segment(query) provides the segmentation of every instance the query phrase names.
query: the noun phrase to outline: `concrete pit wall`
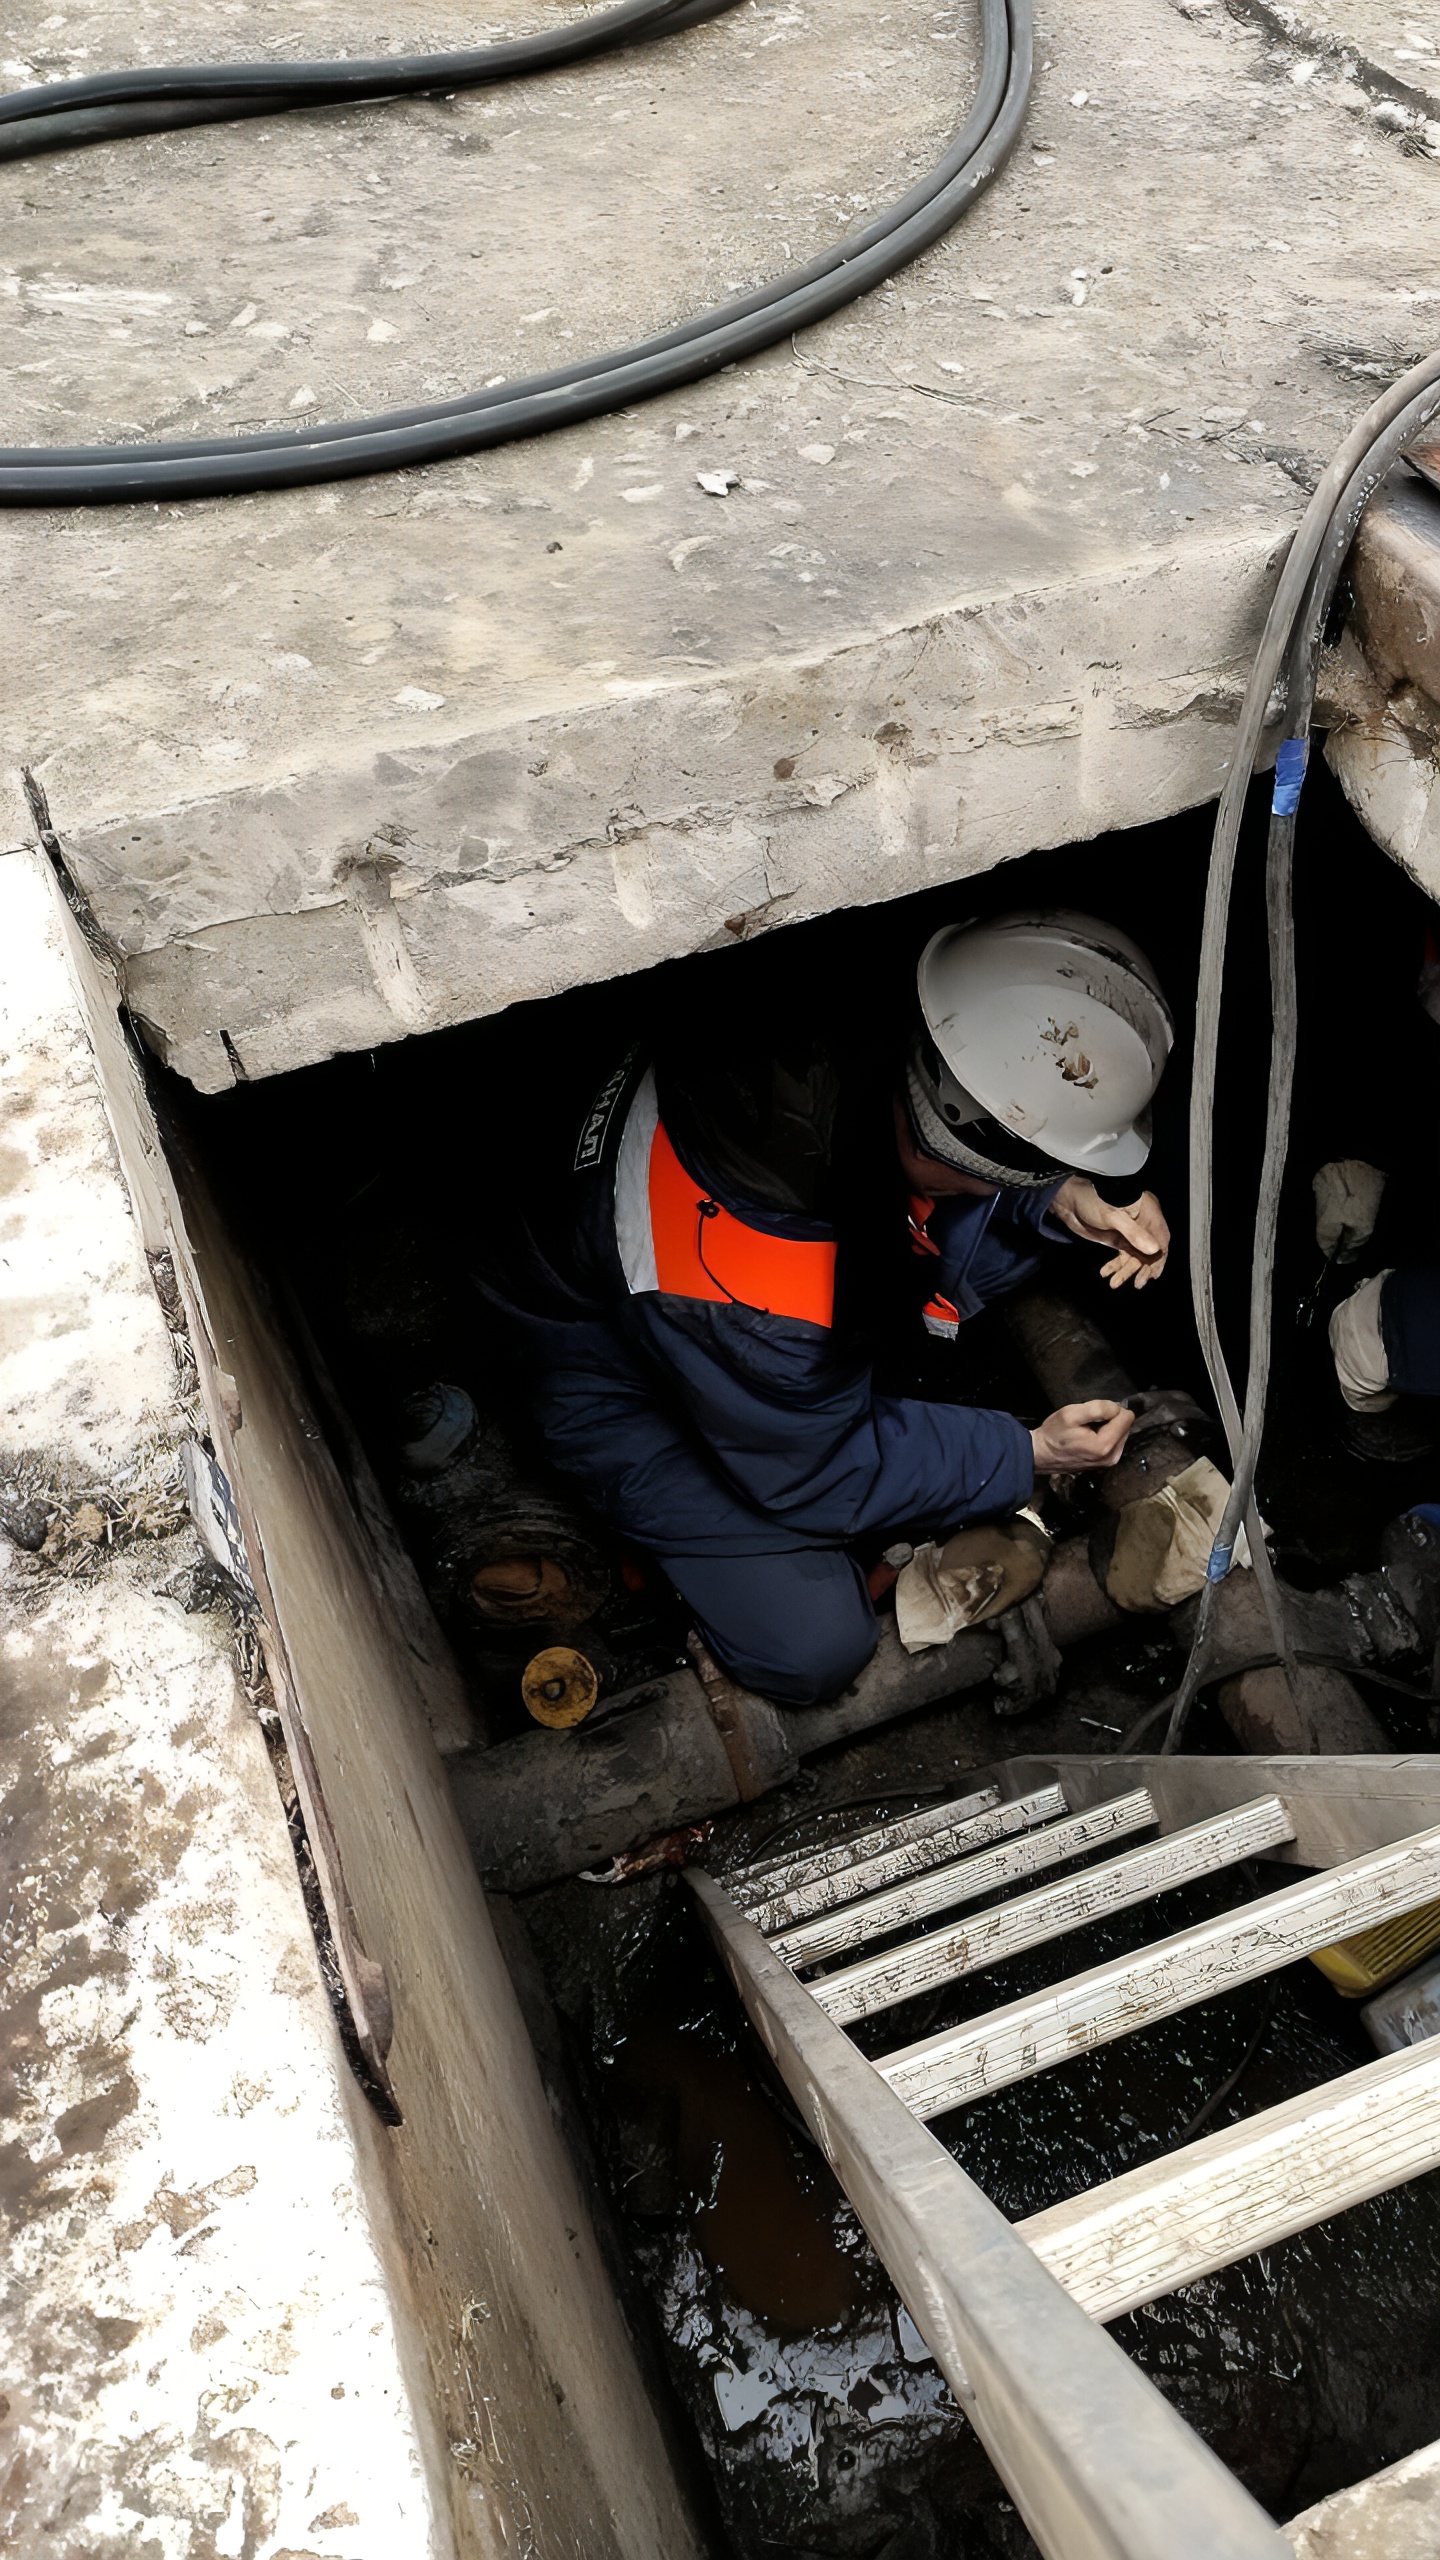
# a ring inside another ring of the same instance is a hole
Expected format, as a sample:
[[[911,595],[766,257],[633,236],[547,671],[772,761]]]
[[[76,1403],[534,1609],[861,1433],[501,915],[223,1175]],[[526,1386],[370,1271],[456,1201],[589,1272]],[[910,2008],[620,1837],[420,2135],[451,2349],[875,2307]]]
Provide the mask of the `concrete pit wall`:
[[[377,1555],[271,1321],[198,1187],[176,1188],[115,1010],[114,981],[75,929],[42,860],[1,857],[10,1193],[3,1348],[13,1447],[0,1474],[54,1510],[44,1554],[0,1544],[0,1729],[21,1859],[0,2097],[10,2252],[0,2517],[8,2548],[117,2560],[280,2560],[457,2560],[532,2552],[548,2560],[692,2560],[698,2549],[526,2035],[431,1736],[437,1673],[404,1642]],[[207,1427],[234,1490],[263,1614],[264,1653],[304,1808],[350,2014],[398,2123],[367,2102],[343,2060],[262,1735],[236,1677],[225,1614],[186,1615],[162,1584],[195,1549],[177,1489],[179,1440]],[[145,1264],[148,1248],[170,1297],[170,1335]]]

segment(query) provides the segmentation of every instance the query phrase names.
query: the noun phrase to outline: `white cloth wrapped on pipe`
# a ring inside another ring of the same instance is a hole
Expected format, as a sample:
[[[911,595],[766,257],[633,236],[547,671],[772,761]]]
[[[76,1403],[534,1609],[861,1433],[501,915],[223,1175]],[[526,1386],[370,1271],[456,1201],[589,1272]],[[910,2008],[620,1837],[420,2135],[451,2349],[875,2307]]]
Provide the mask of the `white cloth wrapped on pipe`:
[[[1138,1613],[1171,1608],[1200,1590],[1205,1582],[1208,1562],[1230,1493],[1230,1484],[1209,1458],[1200,1458],[1153,1494],[1127,1506],[1119,1515],[1113,1552],[1106,1579],[1107,1595],[1121,1608]],[[1234,1554],[1236,1564],[1248,1568],[1252,1558],[1243,1526],[1237,1533]]]
[[[931,1542],[918,1548],[899,1576],[895,1590],[897,1631],[906,1650],[912,1653],[945,1643],[959,1631],[994,1616],[1029,1596],[1042,1581],[1053,1542],[1037,1514],[1025,1509],[1006,1522],[962,1529],[940,1547]]]
[[[1396,1401],[1396,1393],[1390,1390],[1388,1361],[1381,1324],[1381,1291],[1391,1273],[1388,1269],[1366,1281],[1335,1309],[1329,1323],[1329,1335],[1340,1391],[1352,1411],[1378,1413],[1388,1410]]]

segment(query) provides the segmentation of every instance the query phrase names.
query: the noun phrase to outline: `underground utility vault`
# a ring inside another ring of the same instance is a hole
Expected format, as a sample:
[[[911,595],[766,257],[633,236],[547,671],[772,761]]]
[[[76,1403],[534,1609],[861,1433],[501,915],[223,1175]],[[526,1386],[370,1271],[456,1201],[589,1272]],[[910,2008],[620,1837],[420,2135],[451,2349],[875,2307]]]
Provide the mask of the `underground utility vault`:
[[[1378,2052],[1359,2005],[1432,1901],[1435,1443],[1366,1451],[1338,1411],[1324,1328],[1346,1278],[1315,1246],[1311,1173],[1367,1155],[1393,1168],[1371,1258],[1434,1260],[1435,1026],[1417,1000],[1436,885],[1440,497],[1409,461],[1388,469],[1325,625],[1299,880],[1300,1060],[1276,1247],[1273,1412],[1258,1481],[1295,1677],[1242,1569],[1179,1756],[1157,1748],[1186,1669],[1195,1600],[1136,1580],[1130,1512],[1229,1460],[1183,1284],[1186,1112],[1210,829],[1264,622],[1308,496],[1360,411],[1431,344],[1437,28],[1385,13],[1082,0],[1040,27],[1026,121],[963,223],[865,297],[655,399],[420,470],[193,501],[7,512],[0,534],[21,623],[4,682],[0,1719],[8,1878],[0,2195],[9,2218],[0,2540],[74,2560],[486,2555],[1011,2560],[1044,2552],[1410,2553],[1440,2498],[1433,2056]],[[908,1540],[858,1557],[881,1630],[867,1673],[817,1708],[778,1707],[718,1674],[664,1575],[548,1464],[505,1301],[521,1219],[542,1240],[587,1114],[634,1043],[810,1018],[890,1077],[918,950],[940,925],[1035,903],[1107,916],[1154,959],[1178,1026],[1149,1169],[1177,1233],[1165,1281],[1116,1303],[1077,1251],[1002,1315],[896,1352],[890,1389],[1041,1418],[1076,1394],[1135,1401],[1134,1445],[1107,1484],[1053,1483],[1017,1589],[939,1647],[907,1653],[893,1596]],[[263,114],[6,165],[12,443],[272,438],[563,371],[831,254],[937,162],[983,75],[978,17],[757,3],[529,79]],[[1270,1012],[1254,815],[1243,837],[1215,1121],[1217,1322],[1244,1338]],[[37,89],[131,63],[134,26],[106,8],[32,23],[6,78]],[[1060,1976],[1094,1977],[1142,2031],[1112,2038],[1093,1981],[1059,2067],[1041,2013]],[[403,10],[335,47],[423,52],[435,30]],[[195,30],[164,7],[146,21],[154,61],[190,59]],[[874,1930],[834,1890],[852,1871],[882,1899]]]

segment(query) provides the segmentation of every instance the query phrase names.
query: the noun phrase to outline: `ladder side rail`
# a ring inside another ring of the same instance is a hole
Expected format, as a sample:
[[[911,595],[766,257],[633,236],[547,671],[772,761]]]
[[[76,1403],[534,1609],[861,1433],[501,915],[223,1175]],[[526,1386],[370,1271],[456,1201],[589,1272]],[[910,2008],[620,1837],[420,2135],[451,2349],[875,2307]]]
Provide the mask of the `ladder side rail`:
[[[749,2016],[1046,2560],[1291,2560],[1273,2524],[1118,2346],[1069,2297],[978,2187],[890,2090],[713,1878],[693,1868],[685,1875]]]
[[[1094,2320],[1106,2322],[1440,2166],[1440,2039],[1389,2055],[1029,2217],[1015,2229]]]

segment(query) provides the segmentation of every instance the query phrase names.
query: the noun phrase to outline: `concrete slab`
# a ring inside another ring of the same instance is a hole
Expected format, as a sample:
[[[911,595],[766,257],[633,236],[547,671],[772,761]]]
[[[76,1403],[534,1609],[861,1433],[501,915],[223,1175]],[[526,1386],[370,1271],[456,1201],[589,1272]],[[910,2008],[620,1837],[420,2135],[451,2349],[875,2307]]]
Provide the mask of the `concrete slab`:
[[[1345,68],[1372,97],[1432,119],[1440,112],[1440,9],[1434,0],[1414,0],[1401,11],[1375,10],[1364,0],[1305,0],[1297,7],[1289,0],[1237,0],[1240,13],[1291,39],[1300,55],[1313,54]],[[1387,117],[1395,130],[1400,119]]]
[[[28,855],[0,864],[0,1279],[0,1341],[7,1439],[48,1460],[57,1473],[98,1476],[119,1466],[148,1440],[173,1440],[185,1421],[177,1402],[175,1365],[95,1087],[93,1062],[74,1022],[48,889]]]
[[[161,1051],[206,1089],[422,1029],[1197,803],[1218,787],[1245,664],[1306,482],[1375,385],[1432,336],[1434,169],[1343,62],[1197,0],[1082,0],[1043,23],[1035,104],[1018,163],[957,233],[886,291],[759,362],[631,415],[416,475],[237,502],[6,520],[0,543],[30,642],[4,678],[4,736],[43,779],[69,858]],[[356,412],[619,343],[799,258],[910,182],[956,119],[973,71],[967,6],[758,0],[669,43],[496,94],[297,117],[22,164],[0,173],[11,255],[0,301],[17,369],[9,433],[39,441]],[[169,0],[143,20],[148,59],[319,47],[336,33],[324,12],[180,10]],[[135,59],[135,21],[107,0],[57,21],[33,3],[24,56],[41,75]],[[436,31],[406,0],[349,42],[422,46]],[[739,475],[725,499],[697,486],[714,469]],[[1399,3],[1370,19],[1403,40]]]
[[[180,2560],[202,2550],[313,2551],[362,2560],[378,2549],[427,2556],[449,2548],[448,2518],[433,2507],[400,2360],[385,2268],[362,2194],[349,2098],[264,1745],[236,1680],[223,1626],[118,1579],[38,1593],[12,1566],[0,1588],[0,1763],[18,1872],[7,1943],[1,2139],[8,2275],[0,2305],[6,2404],[0,2415],[0,2535],[20,2554],[52,2547]]]
[[[1440,2444],[1430,2444],[1396,2464],[1310,2508],[1282,2528],[1300,2560],[1440,2560]]]

